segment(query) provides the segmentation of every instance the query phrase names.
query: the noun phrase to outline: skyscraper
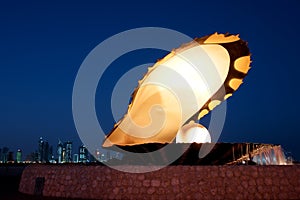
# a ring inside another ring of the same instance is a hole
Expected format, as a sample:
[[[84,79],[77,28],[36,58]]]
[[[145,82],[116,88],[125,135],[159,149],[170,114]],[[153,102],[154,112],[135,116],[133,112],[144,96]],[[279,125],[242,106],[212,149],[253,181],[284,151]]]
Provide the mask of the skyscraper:
[[[63,145],[61,141],[59,140],[57,147],[57,154],[58,158],[57,162],[60,163],[64,162],[63,161]]]
[[[49,145],[47,141],[44,141],[43,157],[42,163],[43,162],[44,162],[48,163],[49,161]]]
[[[50,163],[55,163],[56,162],[53,154],[53,146],[51,146],[53,145],[49,146],[49,154],[48,159]]]
[[[44,141],[42,137],[41,136],[38,142],[38,146],[37,159],[38,162],[47,163],[49,162],[50,155],[49,152],[49,145],[47,141]]]
[[[62,163],[65,163],[66,161],[66,150],[65,145],[63,145],[62,150]]]
[[[0,161],[3,163],[7,163],[8,159],[8,155],[9,149],[10,148],[4,147],[3,148],[0,155]]]
[[[78,154],[74,154],[73,157],[73,163],[78,163],[79,161],[79,159]]]
[[[83,145],[82,144],[79,148],[79,162],[84,163],[86,163],[88,159],[88,152],[87,148]]]
[[[37,161],[39,162],[42,162],[44,158],[43,159],[44,153],[44,142],[42,137],[41,136],[38,142],[38,153],[37,151],[38,155]]]
[[[21,163],[22,161],[22,153],[21,149],[18,149],[16,155],[16,161],[17,163]]]
[[[68,162],[66,163],[72,162],[72,142],[69,141],[64,144],[65,150],[65,162]]]

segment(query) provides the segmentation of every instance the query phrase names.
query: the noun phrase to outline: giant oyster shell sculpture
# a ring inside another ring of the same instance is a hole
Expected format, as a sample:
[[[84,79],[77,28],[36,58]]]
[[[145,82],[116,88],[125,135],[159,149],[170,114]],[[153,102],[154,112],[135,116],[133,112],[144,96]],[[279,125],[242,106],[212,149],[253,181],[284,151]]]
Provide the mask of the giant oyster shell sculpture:
[[[190,42],[172,51],[162,59],[156,62],[148,71],[139,82],[137,87],[132,94],[132,100],[128,107],[128,111],[120,121],[116,123],[113,129],[107,136],[102,147],[109,147],[114,145],[123,146],[128,146],[149,143],[171,143],[174,139],[178,131],[183,125],[187,123],[196,115],[199,119],[208,113],[223,101],[230,97],[238,89],[247,73],[250,68],[251,59],[249,50],[246,42],[240,39],[238,35],[224,34],[215,33],[201,38],[197,38]]]

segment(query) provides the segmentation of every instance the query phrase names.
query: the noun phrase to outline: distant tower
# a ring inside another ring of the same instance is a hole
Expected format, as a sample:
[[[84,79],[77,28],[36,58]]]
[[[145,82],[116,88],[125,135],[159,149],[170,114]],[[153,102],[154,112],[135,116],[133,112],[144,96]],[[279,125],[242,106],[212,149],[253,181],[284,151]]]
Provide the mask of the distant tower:
[[[39,162],[39,155],[38,151],[35,151],[34,154],[34,160],[35,162]]]
[[[49,145],[47,141],[44,141],[42,137],[41,136],[38,142],[38,150],[37,161],[39,162],[46,163],[44,162],[48,163],[49,161],[50,156],[49,153]]]
[[[65,162],[68,162],[66,163],[72,162],[72,142],[69,141],[64,144],[65,150]]]
[[[62,153],[62,163],[65,163],[66,161],[66,149],[64,145],[63,144]]]
[[[43,162],[44,158],[44,142],[42,137],[41,136],[38,142],[38,156],[37,161],[39,162]]]
[[[79,148],[79,162],[84,163],[86,163],[87,162],[88,152],[87,148],[83,145],[82,144]]]
[[[8,156],[9,148],[5,147],[2,149],[1,159],[2,163],[7,163],[8,159]]]
[[[18,149],[16,155],[16,161],[17,163],[21,163],[22,161],[22,153],[21,149]]]
[[[43,152],[43,157],[42,162],[44,162],[48,163],[49,161],[49,155],[50,157],[49,150],[49,143],[46,141],[44,141]]]
[[[49,150],[48,154],[49,152],[48,159],[50,163],[55,163],[53,152],[53,146],[51,146],[53,145],[49,146]]]
[[[3,153],[1,147],[0,150],[0,163],[3,163]]]
[[[73,163],[78,163],[79,161],[79,159],[78,154],[74,154],[73,157]]]
[[[9,154],[8,155],[7,162],[12,163],[14,162],[14,155],[12,151],[11,151],[7,153]]]
[[[59,141],[57,147],[57,151],[58,161],[56,162],[61,163],[63,162],[63,145],[59,139]]]

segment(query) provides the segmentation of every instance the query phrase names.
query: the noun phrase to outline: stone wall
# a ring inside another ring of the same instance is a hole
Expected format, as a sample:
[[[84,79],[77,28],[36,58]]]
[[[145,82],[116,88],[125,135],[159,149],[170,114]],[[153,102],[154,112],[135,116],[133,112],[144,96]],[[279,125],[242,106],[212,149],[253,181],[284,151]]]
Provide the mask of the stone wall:
[[[300,165],[282,166],[177,166],[169,166],[157,171],[140,174],[135,174],[120,172],[105,166],[64,165],[36,165],[27,166],[23,173],[19,188],[20,192],[28,194],[35,194],[36,177],[44,177],[43,196],[51,196],[72,198],[95,199],[300,199]],[[127,166],[137,168],[139,166]]]

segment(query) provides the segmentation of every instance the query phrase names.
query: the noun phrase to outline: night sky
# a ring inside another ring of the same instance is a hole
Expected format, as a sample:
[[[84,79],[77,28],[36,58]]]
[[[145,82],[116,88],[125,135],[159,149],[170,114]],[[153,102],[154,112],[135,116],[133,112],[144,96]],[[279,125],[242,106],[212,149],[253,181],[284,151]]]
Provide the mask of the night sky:
[[[91,50],[104,40],[113,35],[132,28],[152,26],[170,28],[181,32],[193,38],[207,35],[215,32],[240,34],[241,38],[248,41],[250,50],[252,54],[252,68],[241,87],[227,103],[227,118],[219,142],[251,142],[280,144],[298,160],[300,159],[299,135],[299,77],[300,73],[299,64],[299,50],[300,42],[299,37],[300,1],[242,1],[198,1],[175,1],[171,2],[159,1],[122,1],[118,3],[113,1],[104,2],[100,1],[72,1],[52,1],[48,3],[37,1],[8,1],[0,4],[0,88],[1,92],[0,105],[0,148],[6,146],[15,152],[20,147],[25,155],[37,149],[37,143],[40,136],[56,147],[59,138],[63,141],[70,140],[74,142],[75,148],[81,143],[77,134],[72,115],[72,93],[74,81],[80,65]],[[128,71],[132,67],[145,63],[153,62],[166,55],[166,52],[155,50],[147,49],[129,53],[121,57],[113,63],[105,74],[104,80],[111,81],[106,88],[98,88],[96,98],[97,114],[102,117],[101,123],[105,131],[109,132],[114,123],[111,112],[107,107],[114,83],[119,79],[120,73]],[[127,103],[130,99],[125,99],[121,101]]]

